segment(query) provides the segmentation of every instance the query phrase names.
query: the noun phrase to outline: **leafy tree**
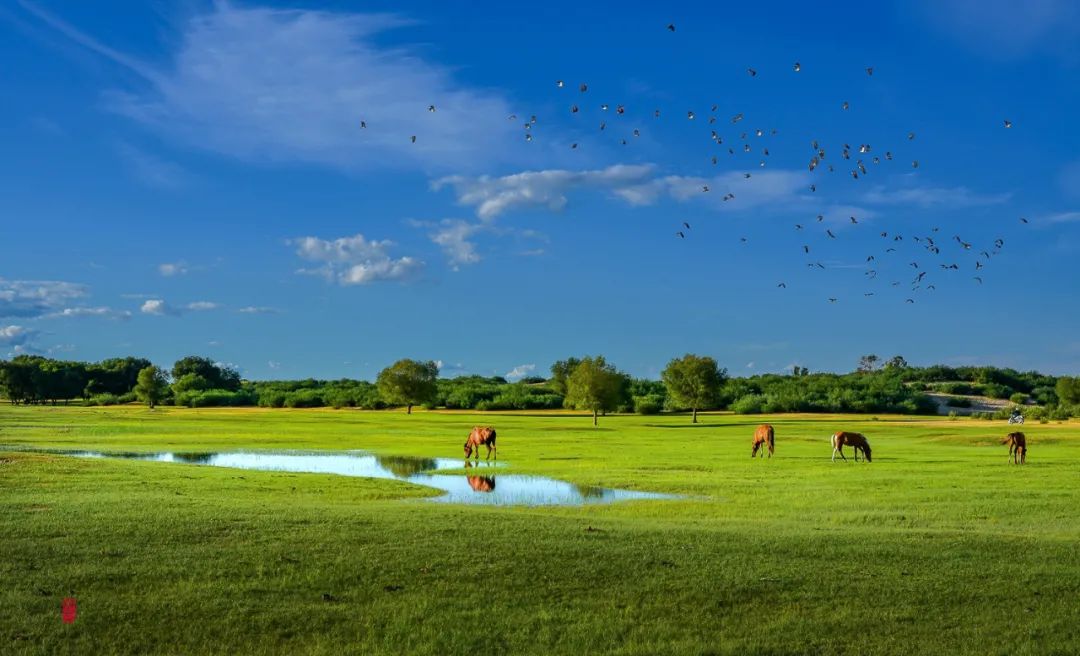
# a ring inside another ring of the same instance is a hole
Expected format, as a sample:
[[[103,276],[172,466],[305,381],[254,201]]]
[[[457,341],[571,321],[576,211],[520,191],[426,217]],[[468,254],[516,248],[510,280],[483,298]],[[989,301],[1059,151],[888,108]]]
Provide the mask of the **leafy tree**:
[[[407,413],[411,415],[411,408],[415,405],[433,401],[437,394],[438,365],[432,361],[421,362],[403,358],[380,372],[376,382],[380,396],[388,403],[394,405],[406,405]]]
[[[1056,395],[1061,402],[1066,404],[1073,405],[1080,404],[1080,378],[1070,377],[1062,377],[1057,380],[1055,388]]]
[[[860,357],[857,371],[863,373],[868,373],[876,370],[880,359],[877,355],[869,354]]]
[[[726,370],[722,370],[712,357],[687,354],[680,358],[672,359],[662,373],[662,379],[672,403],[680,407],[689,407],[692,411],[692,423],[697,423],[697,413],[699,409],[714,407],[718,404],[721,389],[726,378]]]
[[[144,402],[152,409],[166,396],[168,389],[168,384],[164,370],[152,365],[141,370],[137,377],[137,383],[134,390],[137,397],[140,401]]]
[[[552,377],[549,384],[555,392],[565,396],[567,393],[567,383],[570,376],[581,362],[578,358],[571,357],[565,360],[561,360],[554,363],[551,367]]]
[[[220,365],[208,358],[197,356],[188,356],[176,362],[171,371],[173,379],[178,381],[188,374],[194,374],[208,381],[209,387],[206,389],[220,389],[232,391],[238,391],[242,385],[239,373],[231,368]]]
[[[897,355],[891,358],[884,363],[884,368],[893,370],[906,369],[910,366],[903,356]]]
[[[602,356],[583,358],[573,369],[566,382],[567,392],[565,398],[565,405],[580,410],[588,410],[592,412],[594,426],[598,425],[598,414],[615,410],[620,403],[627,387],[626,378],[612,365],[608,364]]]

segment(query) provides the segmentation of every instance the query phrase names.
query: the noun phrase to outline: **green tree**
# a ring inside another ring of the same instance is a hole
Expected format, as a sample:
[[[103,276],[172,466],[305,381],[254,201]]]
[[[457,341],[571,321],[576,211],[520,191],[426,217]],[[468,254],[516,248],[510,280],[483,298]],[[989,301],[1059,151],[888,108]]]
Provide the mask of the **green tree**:
[[[565,396],[567,392],[567,382],[570,376],[581,362],[580,359],[571,357],[565,360],[561,360],[554,363],[551,367],[552,377],[549,382],[550,387],[557,393]]]
[[[697,424],[697,413],[699,409],[714,407],[718,404],[721,389],[726,379],[726,370],[722,370],[712,357],[687,354],[680,358],[672,359],[662,373],[662,380],[667,390],[668,397],[674,405],[692,409],[692,422]]]
[[[877,355],[869,354],[860,357],[857,371],[861,373],[868,373],[876,370],[880,359]]]
[[[895,355],[884,363],[884,369],[907,369],[909,365],[905,358],[899,355]]]
[[[139,372],[134,390],[138,399],[144,402],[152,409],[164,398],[168,390],[168,384],[164,370],[152,365],[143,369]]]
[[[197,356],[188,356],[174,363],[171,374],[173,379],[179,381],[187,375],[192,374],[199,376],[207,381],[209,386],[207,389],[222,389],[232,391],[238,390],[241,385],[241,379],[238,372],[228,367],[220,365],[208,358]]]
[[[379,372],[376,383],[380,396],[390,405],[405,405],[409,415],[413,406],[434,400],[437,394],[438,365],[432,361],[422,362],[404,358]]]
[[[564,403],[569,407],[581,410],[588,410],[592,412],[594,426],[598,425],[598,413],[613,411],[618,407],[626,390],[626,377],[605,361],[603,356],[582,358],[568,378],[566,384],[567,391]]]
[[[1080,404],[1080,378],[1068,377],[1060,377],[1055,386],[1055,391],[1058,398],[1062,403],[1071,405]]]

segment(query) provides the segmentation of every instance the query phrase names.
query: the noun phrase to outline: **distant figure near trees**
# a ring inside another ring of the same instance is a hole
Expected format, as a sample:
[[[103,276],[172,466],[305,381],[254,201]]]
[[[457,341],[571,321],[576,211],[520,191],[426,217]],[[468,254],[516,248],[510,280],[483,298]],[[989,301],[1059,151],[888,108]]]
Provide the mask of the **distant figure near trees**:
[[[1026,463],[1026,454],[1027,450],[1026,443],[1026,438],[1023,432],[1013,432],[1008,434],[1001,443],[1009,445],[1010,462],[1013,464],[1022,464]]]
[[[474,427],[469,435],[467,440],[464,445],[464,453],[467,461],[473,454],[475,448],[475,459],[479,460],[479,449],[481,445],[487,446],[487,455],[486,459],[489,461],[493,452],[497,461],[496,432],[493,427],[487,426],[485,427]]]
[[[838,453],[845,462],[846,460],[842,450],[843,446],[848,445],[852,447],[855,453],[855,461],[858,462],[858,457],[860,450],[863,454],[866,462],[871,462],[871,448],[866,437],[859,433],[841,431],[836,433],[832,437],[833,453],[832,458],[833,462]]]
[[[767,449],[769,459],[774,454],[774,428],[768,424],[762,424],[754,431],[753,441],[752,458],[756,456],[757,452],[761,449],[763,459],[765,456],[764,448]]]

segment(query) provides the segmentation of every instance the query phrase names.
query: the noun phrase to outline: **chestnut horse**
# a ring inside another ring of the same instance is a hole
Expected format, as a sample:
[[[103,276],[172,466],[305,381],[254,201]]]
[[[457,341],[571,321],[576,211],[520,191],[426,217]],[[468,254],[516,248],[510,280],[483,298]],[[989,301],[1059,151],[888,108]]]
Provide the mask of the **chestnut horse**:
[[[1005,439],[1000,443],[1005,444],[1009,444],[1010,460],[1013,464],[1022,464],[1026,463],[1026,454],[1027,450],[1026,443],[1026,438],[1023,432],[1014,432],[1008,434]]]
[[[757,452],[761,449],[763,459],[765,456],[764,448],[767,448],[770,459],[774,452],[774,430],[772,426],[768,424],[764,424],[757,427],[754,433],[752,447],[752,458],[756,456]]]
[[[871,448],[866,437],[859,433],[841,431],[836,433],[832,437],[832,441],[833,451],[832,460],[835,461],[835,457],[838,453],[846,462],[846,458],[842,451],[843,446],[850,445],[853,449],[855,453],[855,461],[858,462],[858,455],[861,450],[866,461],[871,463]]]
[[[487,459],[490,460],[492,453],[495,452],[495,456],[497,461],[496,436],[496,432],[493,427],[488,426],[484,427],[474,427],[469,435],[467,440],[464,445],[465,458],[467,459],[472,455],[475,448],[475,458],[479,460],[479,448],[482,444],[487,447]]]

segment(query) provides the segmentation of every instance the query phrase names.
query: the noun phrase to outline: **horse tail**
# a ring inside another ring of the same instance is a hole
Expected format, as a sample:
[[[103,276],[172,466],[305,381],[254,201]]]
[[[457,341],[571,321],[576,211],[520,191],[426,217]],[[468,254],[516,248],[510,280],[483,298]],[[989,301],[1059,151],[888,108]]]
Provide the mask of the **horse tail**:
[[[493,428],[489,428],[490,432],[490,442],[493,446],[495,443],[497,434],[495,429]]]

